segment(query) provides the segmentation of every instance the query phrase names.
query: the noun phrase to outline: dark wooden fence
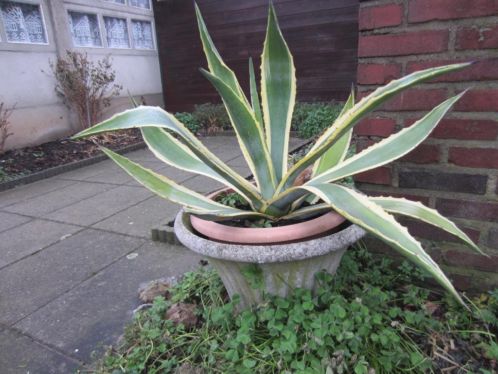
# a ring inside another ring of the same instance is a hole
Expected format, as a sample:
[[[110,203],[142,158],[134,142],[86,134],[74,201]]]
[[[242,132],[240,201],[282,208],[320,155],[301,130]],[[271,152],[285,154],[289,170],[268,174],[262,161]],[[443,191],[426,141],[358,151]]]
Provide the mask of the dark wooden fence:
[[[358,11],[358,0],[275,0],[274,3],[283,33],[293,54],[297,71],[298,99],[304,101],[325,100],[345,100],[356,77],[357,59]],[[207,65],[200,42],[194,13],[193,0],[154,0],[154,7],[164,95],[166,107],[169,111],[180,111],[192,109],[193,105],[208,102],[219,102],[218,95],[203,76],[199,73],[198,69]],[[268,0],[197,0],[211,35],[224,60],[236,73],[243,88],[248,90],[248,57],[253,57],[258,76],[268,8]]]

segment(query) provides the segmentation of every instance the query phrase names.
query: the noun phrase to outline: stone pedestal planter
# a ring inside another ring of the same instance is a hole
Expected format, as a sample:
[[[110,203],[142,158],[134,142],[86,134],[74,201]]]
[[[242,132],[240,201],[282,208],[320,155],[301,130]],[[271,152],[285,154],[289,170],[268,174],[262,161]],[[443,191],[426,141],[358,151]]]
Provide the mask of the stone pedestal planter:
[[[242,309],[258,303],[261,299],[260,291],[252,288],[249,279],[242,273],[247,270],[252,271],[256,270],[266,292],[276,295],[285,296],[294,288],[304,288],[314,290],[315,286],[314,274],[322,269],[334,274],[346,249],[365,235],[364,230],[355,225],[350,225],[338,232],[317,238],[303,241],[282,244],[252,245],[222,243],[206,239],[198,235],[192,227],[189,216],[182,209],[177,216],[175,222],[175,232],[179,240],[188,248],[206,257],[213,266],[217,269],[230,297],[236,294],[240,295]]]

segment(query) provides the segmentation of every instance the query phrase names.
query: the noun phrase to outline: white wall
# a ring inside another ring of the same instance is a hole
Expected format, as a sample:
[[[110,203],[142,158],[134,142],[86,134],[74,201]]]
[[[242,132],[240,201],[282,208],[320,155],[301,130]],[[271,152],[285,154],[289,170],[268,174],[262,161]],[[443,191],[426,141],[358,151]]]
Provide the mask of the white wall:
[[[7,107],[17,106],[10,118],[10,131],[15,134],[7,139],[6,148],[10,149],[39,144],[69,135],[77,131],[78,125],[74,116],[54,93],[55,81],[48,61],[55,61],[58,55],[64,55],[66,48],[88,53],[91,60],[98,60],[110,54],[113,63],[113,68],[116,72],[116,83],[124,86],[120,96],[113,100],[111,107],[105,110],[104,117],[108,117],[116,112],[130,107],[127,90],[137,97],[144,96],[148,105],[162,105],[162,90],[158,55],[156,50],[117,49],[107,48],[77,48],[73,47],[68,24],[67,10],[95,12],[100,16],[104,15],[147,20],[153,22],[152,11],[114,4],[101,0],[18,0],[21,2],[41,4],[48,41],[46,45],[7,43],[3,25],[0,18],[0,102],[4,102]],[[101,36],[105,39],[103,25],[101,24]]]

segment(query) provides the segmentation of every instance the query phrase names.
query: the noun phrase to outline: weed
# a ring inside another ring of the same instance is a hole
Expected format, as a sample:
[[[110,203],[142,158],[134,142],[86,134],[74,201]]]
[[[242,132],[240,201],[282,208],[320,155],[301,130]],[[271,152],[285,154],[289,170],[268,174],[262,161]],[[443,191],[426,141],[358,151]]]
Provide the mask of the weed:
[[[323,272],[316,275],[319,287],[315,295],[306,290],[297,289],[287,298],[267,296],[259,307],[236,314],[237,298],[230,302],[219,278],[213,270],[205,269],[190,273],[173,289],[171,299],[157,298],[152,308],[139,314],[127,328],[123,342],[119,347],[110,348],[98,365],[98,373],[172,373],[180,367],[194,368],[204,373],[415,373],[440,372],[453,366],[455,373],[492,373],[496,368],[497,349],[496,334],[498,327],[498,290],[476,298],[472,313],[465,312],[452,298],[441,297],[431,290],[415,286],[414,282],[426,276],[407,263],[402,264],[401,274],[388,259],[375,257],[363,249],[355,249],[347,252],[335,277]],[[169,306],[177,302],[195,303],[198,307],[199,325],[190,331],[163,318]],[[254,274],[250,268],[245,273]]]

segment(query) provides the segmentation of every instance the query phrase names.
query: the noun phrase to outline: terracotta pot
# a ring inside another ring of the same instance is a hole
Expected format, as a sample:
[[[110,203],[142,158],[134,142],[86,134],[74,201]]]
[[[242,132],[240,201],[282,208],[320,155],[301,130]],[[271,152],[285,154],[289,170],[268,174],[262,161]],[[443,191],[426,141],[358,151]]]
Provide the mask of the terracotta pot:
[[[250,244],[267,244],[302,241],[309,238],[316,237],[325,233],[329,233],[345,221],[344,217],[334,212],[329,212],[316,218],[301,222],[284,226],[265,228],[259,228],[237,227],[225,225],[214,221],[209,221],[191,214],[190,218],[192,227],[199,233],[213,240],[229,243]],[[229,190],[223,189],[208,196],[213,199],[219,194]]]

